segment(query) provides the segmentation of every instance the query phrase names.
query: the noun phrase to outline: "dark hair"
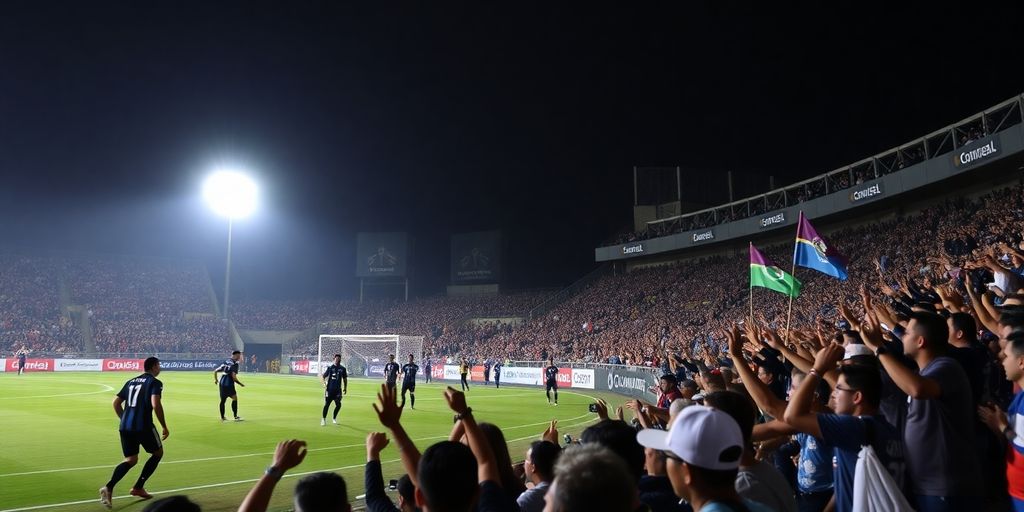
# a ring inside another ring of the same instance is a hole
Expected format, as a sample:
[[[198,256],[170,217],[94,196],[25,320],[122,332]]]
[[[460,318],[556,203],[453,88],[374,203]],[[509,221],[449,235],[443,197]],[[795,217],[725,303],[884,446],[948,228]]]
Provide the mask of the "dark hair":
[[[970,314],[964,313],[954,313],[949,317],[952,319],[952,323],[954,330],[963,332],[965,341],[973,345],[977,342],[977,325],[974,319]]]
[[[237,355],[242,353],[238,350],[236,350],[232,352],[232,355]]]
[[[500,483],[506,493],[513,494],[517,496],[526,490],[522,480],[516,477],[513,471],[511,459],[507,443],[502,431],[496,425],[482,421],[478,426],[487,439],[495,456],[495,460],[501,481]]]
[[[925,338],[927,347],[932,350],[943,351],[947,348],[949,331],[945,320],[935,313],[923,312],[915,312],[910,313],[910,318],[917,321],[917,330],[916,334]]]
[[[341,511],[346,510],[348,503],[346,481],[339,475],[332,472],[318,472],[307,476],[298,481],[294,490],[294,499],[297,511],[307,512],[320,511]]]
[[[849,343],[854,344],[863,344],[863,340],[860,333],[858,331],[850,330],[845,330],[841,333],[843,338],[839,341],[841,342],[845,341],[846,337],[850,339]]]
[[[664,380],[674,385],[678,383],[677,379],[675,375],[670,373],[667,373],[660,376],[660,380]]]
[[[467,511],[476,500],[478,489],[478,469],[477,462],[470,448],[460,443],[449,441],[441,441],[427,448],[422,455],[418,467],[419,488],[431,510],[448,511]]]
[[[549,488],[547,500],[556,502],[559,509],[570,512],[599,510],[620,511],[629,511],[637,495],[636,480],[631,480],[627,469],[621,458],[615,455],[608,448],[595,444],[584,444],[570,447],[560,456],[555,469],[556,484]]]
[[[202,512],[199,505],[189,500],[188,496],[180,495],[176,495],[154,501],[145,507],[141,512]]]
[[[707,394],[704,399],[705,405],[722,411],[728,414],[736,421],[743,435],[744,443],[744,450],[749,446],[753,428],[755,421],[755,405],[749,397],[733,391],[719,391]]]
[[[412,506],[415,506],[415,487],[411,481],[411,479],[407,474],[402,476],[398,479],[397,488],[398,493],[406,502]]]
[[[530,462],[534,467],[534,471],[546,480],[550,480],[554,478],[554,466],[561,452],[560,448],[554,444],[548,441],[534,441],[530,446]]]
[[[333,358],[341,358],[341,355],[339,354],[334,354]]]
[[[1005,338],[1008,346],[1009,346],[1011,351],[1016,357],[1024,356],[1024,331],[1013,331]]]
[[[846,378],[846,383],[852,389],[861,393],[865,400],[870,406],[875,407],[879,406],[882,394],[882,385],[881,374],[878,368],[866,365],[856,364],[840,366],[839,370],[840,374]]]
[[[144,362],[144,371],[148,372],[152,369],[159,364],[159,359],[155,357],[148,357]]]
[[[625,422],[610,419],[601,421],[585,429],[580,436],[580,441],[585,444],[594,443],[606,447],[620,457],[625,463],[632,476],[637,480],[642,476],[645,462],[644,448],[636,441],[636,430]]]
[[[705,487],[713,489],[721,489],[734,488],[736,484],[736,480],[739,468],[727,470],[715,470],[704,468],[686,463],[689,469],[692,477],[700,483],[703,483]]]

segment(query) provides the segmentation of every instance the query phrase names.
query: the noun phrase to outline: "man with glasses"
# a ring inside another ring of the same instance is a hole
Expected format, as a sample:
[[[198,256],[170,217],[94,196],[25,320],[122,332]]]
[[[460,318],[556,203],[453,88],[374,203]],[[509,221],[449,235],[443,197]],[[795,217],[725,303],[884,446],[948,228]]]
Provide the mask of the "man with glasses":
[[[903,486],[904,465],[902,435],[879,414],[882,384],[880,373],[877,368],[856,364],[840,366],[838,381],[832,393],[836,414],[819,414],[812,412],[813,396],[822,375],[834,368],[843,355],[845,349],[834,341],[817,354],[812,368],[791,398],[784,415],[784,421],[798,431],[821,439],[835,447],[836,469],[834,474],[835,508],[836,512],[853,512],[853,485],[859,451],[863,445],[872,445],[882,464],[887,468],[897,484]]]

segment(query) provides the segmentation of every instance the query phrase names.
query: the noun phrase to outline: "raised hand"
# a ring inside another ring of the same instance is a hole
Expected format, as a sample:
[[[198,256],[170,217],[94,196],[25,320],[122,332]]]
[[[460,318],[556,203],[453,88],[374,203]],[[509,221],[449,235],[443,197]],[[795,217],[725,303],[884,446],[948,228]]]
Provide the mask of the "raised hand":
[[[560,446],[559,433],[557,429],[557,419],[552,419],[549,425],[542,435],[542,440],[548,441],[556,445],[556,446]]]
[[[884,342],[880,322],[877,315],[874,311],[869,311],[865,316],[865,320],[861,327],[861,333],[864,344],[873,350],[876,350],[883,345]]]
[[[367,435],[366,442],[366,447],[368,459],[373,460],[379,460],[379,456],[381,452],[390,442],[385,433],[379,432],[371,432]]]
[[[843,358],[845,351],[844,347],[838,343],[832,342],[826,346],[815,355],[815,359],[813,367],[820,375],[827,371],[835,368],[837,363]]]
[[[304,459],[307,453],[306,448],[306,441],[293,439],[280,442],[277,446],[274,453],[272,465],[282,471],[286,471],[300,464]]]
[[[463,414],[468,410],[468,406],[466,402],[465,394],[461,391],[457,390],[450,386],[448,386],[444,394],[446,400],[450,408],[457,414]]]
[[[383,426],[389,429],[393,429],[400,424],[400,419],[403,408],[396,403],[396,391],[385,384],[381,384],[381,390],[377,395],[380,406],[373,404],[373,407],[377,414],[379,420]]]

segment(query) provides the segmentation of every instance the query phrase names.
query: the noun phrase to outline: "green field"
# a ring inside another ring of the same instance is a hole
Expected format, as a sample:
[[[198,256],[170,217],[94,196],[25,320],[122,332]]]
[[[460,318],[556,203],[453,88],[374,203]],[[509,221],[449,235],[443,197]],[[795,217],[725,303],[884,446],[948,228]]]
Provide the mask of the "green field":
[[[382,431],[371,406],[380,381],[352,379],[339,417],[340,425],[319,426],[323,398],[318,380],[312,377],[253,374],[239,375],[247,387],[238,388],[241,422],[222,423],[219,419],[217,389],[209,372],[163,372],[160,377],[164,384],[163,400],[170,432],[162,463],[145,487],[158,497],[186,493],[207,511],[234,510],[265,468],[278,441],[292,437],[308,441],[309,455],[278,484],[271,510],[289,510],[293,485],[303,473],[328,470],[340,472],[349,484],[350,498],[363,493],[364,440],[369,431]],[[113,468],[122,458],[111,400],[124,381],[135,375],[124,373],[32,373],[19,376],[8,373],[0,376],[0,510],[100,510],[97,491],[109,478]],[[519,387],[472,387],[467,398],[479,421],[492,422],[504,430],[514,460],[521,460],[528,443],[537,438],[551,419],[558,418],[560,432],[576,435],[596,418],[586,408],[592,397],[601,396],[617,406],[624,398],[591,391],[561,391],[559,407],[548,406],[542,389]],[[447,437],[453,419],[442,395],[442,384],[418,385],[417,409],[403,412],[403,424],[420,449]],[[139,463],[115,488],[114,510],[140,511],[145,503],[126,495],[142,468],[146,455],[142,452]],[[396,478],[402,473],[397,451],[390,444],[382,455],[385,479]]]

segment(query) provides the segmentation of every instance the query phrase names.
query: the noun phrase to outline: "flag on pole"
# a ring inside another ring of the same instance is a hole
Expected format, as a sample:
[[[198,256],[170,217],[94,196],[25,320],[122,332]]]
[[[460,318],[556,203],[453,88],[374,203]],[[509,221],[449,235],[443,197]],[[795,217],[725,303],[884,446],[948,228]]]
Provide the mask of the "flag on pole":
[[[813,269],[841,280],[847,280],[848,258],[839,253],[835,248],[829,245],[814,229],[807,218],[800,212],[794,256],[794,264]]]
[[[750,255],[750,287],[756,286],[768,288],[793,297],[797,297],[801,287],[801,283],[778,267],[765,256],[751,243],[749,247]]]

